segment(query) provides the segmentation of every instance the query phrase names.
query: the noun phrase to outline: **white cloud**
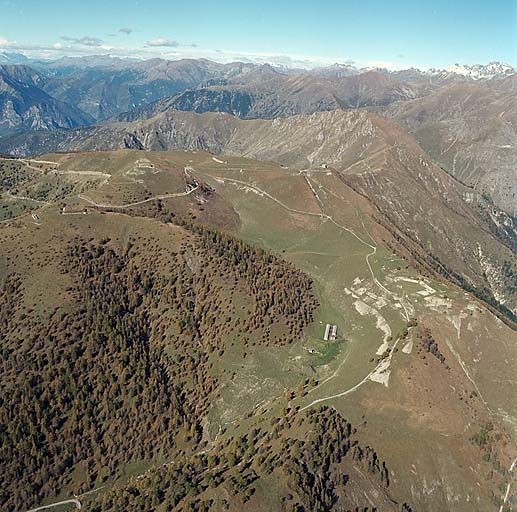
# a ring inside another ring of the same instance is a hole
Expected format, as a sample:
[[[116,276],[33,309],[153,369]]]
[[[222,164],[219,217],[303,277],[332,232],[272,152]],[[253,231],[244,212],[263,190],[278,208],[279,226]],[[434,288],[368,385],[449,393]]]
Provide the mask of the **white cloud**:
[[[351,60],[343,56],[324,57],[315,55],[285,54],[262,52],[244,52],[221,49],[201,48],[194,44],[185,44],[163,37],[152,39],[142,46],[138,47],[132,47],[121,44],[108,44],[100,39],[88,36],[80,37],[61,36],[61,41],[49,44],[26,44],[8,40],[0,35],[0,48],[9,51],[20,51],[32,58],[44,58],[55,59],[66,56],[108,55],[141,59],[160,58],[175,60],[186,58],[204,58],[223,63],[239,61],[288,67],[292,68],[311,69],[315,67],[328,66],[337,62],[356,66],[372,68],[383,67],[394,70],[420,66],[411,63],[374,60],[363,62]]]
[[[146,45],[150,47],[173,47],[175,48],[180,46],[180,43],[174,40],[162,37],[160,37],[147,41]]]
[[[94,47],[98,47],[102,46],[103,42],[101,39],[94,37],[88,36],[84,36],[79,38],[68,36],[60,36],[60,39],[76,44],[85,46]]]
[[[119,29],[119,32],[127,35],[131,34],[133,31],[133,29],[128,27],[123,27]]]
[[[309,69],[331,65],[337,62],[346,63],[357,65],[355,61],[338,56],[326,57],[311,55],[285,54],[281,54],[262,52],[243,52],[227,50],[193,49],[181,49],[180,51],[187,56],[193,58],[198,58],[202,57],[225,63],[236,61],[251,62],[262,64],[271,64],[277,66],[283,66],[292,68]]]

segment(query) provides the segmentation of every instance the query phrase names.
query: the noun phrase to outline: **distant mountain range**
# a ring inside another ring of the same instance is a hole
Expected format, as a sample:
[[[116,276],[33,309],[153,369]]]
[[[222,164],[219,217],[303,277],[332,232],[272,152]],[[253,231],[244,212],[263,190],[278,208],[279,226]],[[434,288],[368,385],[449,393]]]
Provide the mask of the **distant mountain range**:
[[[104,55],[80,57],[65,57],[55,60],[30,59],[19,53],[0,52],[0,65],[26,65],[38,74],[38,87],[51,98],[68,105],[50,109],[42,107],[47,113],[56,111],[56,118],[37,122],[15,121],[10,114],[11,120],[3,122],[2,132],[18,132],[27,129],[51,129],[89,124],[117,117],[126,120],[152,115],[165,108],[199,111],[223,111],[246,118],[266,118],[342,108],[383,107],[400,100],[410,100],[423,95],[439,86],[460,81],[482,81],[505,78],[514,74],[516,69],[508,65],[495,62],[485,65],[463,66],[457,64],[444,69],[390,71],[386,69],[359,68],[349,64],[339,64],[307,70],[246,63],[221,64],[204,59],[186,59],[174,61],[159,59],[141,60]],[[12,93],[4,85],[3,102]],[[30,105],[38,111],[39,101],[35,100]],[[14,70],[3,68],[3,75],[11,74]],[[48,103],[50,99],[41,97],[41,103]]]
[[[384,107],[396,101],[403,101],[413,99],[419,95],[418,88],[375,71],[340,77],[334,76],[317,76],[312,74],[294,75],[286,75],[278,72],[268,64],[254,70],[214,84],[186,90],[178,95],[166,98],[141,109],[119,115],[116,119],[125,121],[141,118],[146,118],[169,109],[192,111],[200,113],[213,111],[224,112],[243,118],[267,118],[284,117],[302,113],[366,107]]]
[[[73,57],[63,57],[56,59],[32,59],[19,52],[10,52],[0,49],[0,64],[29,64],[46,69],[52,69],[56,70],[82,68],[81,69],[102,67],[114,69],[126,69],[142,63],[156,61],[163,61],[166,59],[151,59],[147,60],[125,57],[120,57],[104,54]],[[440,75],[445,73],[460,75],[473,79],[488,79],[507,76],[515,73],[516,69],[509,64],[496,61],[492,61],[487,64],[476,64],[470,65],[457,63],[441,68],[431,68],[427,69],[411,68],[405,69],[432,76]],[[270,65],[277,71],[286,74],[298,74],[307,73],[319,76],[348,76],[372,70],[379,70],[390,73],[397,73],[401,71],[394,71],[380,67],[359,67],[349,63],[341,63],[337,62],[332,65],[306,69],[275,65]],[[184,59],[177,61],[166,61],[170,62],[193,61],[210,63],[214,66],[231,66],[236,63],[222,64],[204,59]],[[246,65],[258,67],[263,64],[246,63]]]
[[[26,64],[30,60],[24,55],[20,53],[8,52],[0,51],[0,64]]]
[[[0,65],[0,135],[30,130],[49,130],[63,128],[72,128],[93,123],[95,119],[69,103],[64,102],[48,94],[43,88],[46,80],[44,76],[30,67],[23,65],[10,65]]]
[[[171,111],[222,112],[245,119],[274,119],[315,112],[364,108],[388,116],[406,127],[435,161],[463,183],[488,196],[501,208],[513,215],[517,214],[517,182],[514,178],[517,142],[516,129],[517,119],[515,69],[508,65],[495,62],[484,65],[465,66],[455,65],[445,69],[389,71],[385,69],[369,70],[359,69],[347,64],[337,64],[308,71],[245,63],[222,64],[203,59],[170,61],[161,59],[141,60],[101,56],[32,61],[20,54],[0,53],[1,61],[25,62],[25,64],[0,64],[0,149],[20,156],[62,147],[72,134],[60,131],[51,137],[39,135],[40,131],[71,129],[94,125],[145,121]],[[98,129],[89,129],[77,135],[81,140],[90,133],[98,133]]]
[[[439,76],[445,74],[450,74],[461,75],[476,80],[498,78],[502,78],[514,74],[516,70],[510,65],[498,62],[491,62],[486,65],[477,64],[473,66],[457,64],[441,69],[433,68],[426,72],[432,76]]]
[[[384,107],[396,101],[412,99],[440,86],[461,81],[483,81],[503,78],[515,74],[515,69],[508,65],[495,62],[484,65],[465,66],[455,65],[445,69],[391,71],[379,68],[374,70],[336,63],[330,66],[306,70],[247,63],[221,64],[203,59],[187,59],[172,61],[161,59],[141,60],[108,56],[66,57],[55,60],[31,60],[19,53],[0,52],[0,65],[26,64],[39,74],[38,87],[50,97],[82,111],[78,118],[64,124],[59,113],[55,122],[39,123],[41,130],[94,123],[119,116],[124,120],[151,115],[165,108],[199,111],[222,111],[247,118],[265,118],[341,108]],[[16,123],[11,120],[3,125],[3,132],[31,128],[31,123]],[[13,71],[4,69],[4,75]]]
[[[110,65],[105,64],[95,65],[82,61],[80,66],[72,67],[70,61],[66,61],[66,71],[54,62],[52,66],[52,73],[45,85],[45,90],[60,100],[73,103],[100,122],[121,112],[145,106],[162,98],[171,96],[190,88],[194,88],[211,81],[221,81],[240,74],[245,74],[256,67],[252,65],[239,63],[222,65],[205,60],[188,60],[171,61],[159,59],[153,59],[145,61],[123,61],[119,59]]]

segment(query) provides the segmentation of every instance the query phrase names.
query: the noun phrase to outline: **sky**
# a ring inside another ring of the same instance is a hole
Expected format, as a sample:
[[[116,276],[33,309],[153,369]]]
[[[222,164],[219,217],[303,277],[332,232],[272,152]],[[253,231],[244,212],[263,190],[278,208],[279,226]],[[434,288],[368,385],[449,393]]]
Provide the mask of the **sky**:
[[[500,61],[517,66],[517,0],[437,0],[433,1],[403,0],[263,0],[259,2],[240,0],[193,0],[189,1],[155,0],[0,0],[0,50],[20,52],[32,57],[56,58],[67,55],[71,56],[108,54],[126,57],[207,58],[222,62],[240,60],[308,68],[340,62],[359,66],[387,67],[392,69],[442,67],[456,63],[470,64]]]

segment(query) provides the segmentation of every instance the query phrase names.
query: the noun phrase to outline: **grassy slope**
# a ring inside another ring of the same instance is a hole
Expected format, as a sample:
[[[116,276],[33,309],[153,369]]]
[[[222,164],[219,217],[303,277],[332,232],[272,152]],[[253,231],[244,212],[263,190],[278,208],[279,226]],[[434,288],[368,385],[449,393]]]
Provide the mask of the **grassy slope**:
[[[356,421],[367,418],[366,435],[389,456],[387,460],[396,460],[397,483],[413,495],[414,503],[428,508],[430,498],[436,510],[469,510],[473,500],[480,509],[495,507],[490,494],[501,479],[490,476],[491,466],[482,462],[480,454],[468,439],[485,421],[494,421],[513,436],[513,443],[507,439],[501,445],[501,466],[509,465],[509,455],[515,453],[515,420],[517,416],[514,400],[516,384],[511,371],[516,357],[516,334],[460,291],[445,284],[429,280],[419,283],[421,277],[381,247],[370,261],[378,280],[398,297],[403,297],[407,307],[420,322],[430,326],[451,368],[445,375],[432,358],[423,363],[420,355],[401,353],[405,340],[394,355],[388,388],[376,382],[368,382],[347,396],[324,400]],[[236,170],[228,170],[208,159],[196,167],[202,174],[216,177],[213,183],[217,190],[232,201],[241,218],[241,236],[275,250],[294,262],[316,280],[321,296],[320,322],[334,320],[346,340],[333,361],[315,370],[321,384],[307,396],[294,402],[303,406],[350,389],[372,370],[377,360],[376,351],[382,341],[382,332],[376,327],[377,319],[371,315],[360,316],[353,305],[358,299],[376,308],[389,325],[394,339],[404,329],[406,323],[395,300],[372,282],[365,259],[372,249],[329,221],[290,211],[274,200],[258,193],[258,189],[269,193],[289,208],[312,213],[322,211],[343,226],[350,228],[368,244],[377,245],[368,234],[377,232],[359,199],[326,173],[313,173],[309,178],[321,201],[320,206],[314,199],[304,177],[282,168],[261,173],[246,167],[246,161],[228,161]],[[466,405],[460,393],[476,390],[482,398]],[[316,322],[311,334],[321,338],[322,326]],[[248,189],[236,180],[252,185]],[[500,392],[503,381],[507,392]],[[478,482],[481,490],[475,491]]]

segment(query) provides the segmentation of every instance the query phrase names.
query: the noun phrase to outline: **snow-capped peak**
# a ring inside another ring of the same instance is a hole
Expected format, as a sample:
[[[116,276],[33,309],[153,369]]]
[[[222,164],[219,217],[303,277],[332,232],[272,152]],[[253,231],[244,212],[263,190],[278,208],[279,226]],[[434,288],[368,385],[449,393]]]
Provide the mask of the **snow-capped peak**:
[[[336,62],[334,64],[322,67],[314,68],[309,72],[315,75],[331,77],[344,77],[349,76],[360,73],[360,70],[354,66],[349,64]]]
[[[354,66],[347,64],[336,62],[329,66],[328,67],[328,68],[343,69],[354,69]]]
[[[498,62],[490,62],[489,64],[483,65],[479,64],[471,65],[462,65],[457,63],[442,69],[431,68],[427,73],[434,76],[438,75],[453,74],[464,76],[474,80],[498,78],[507,76],[515,73],[517,71],[511,65]]]

